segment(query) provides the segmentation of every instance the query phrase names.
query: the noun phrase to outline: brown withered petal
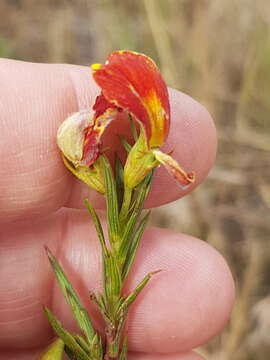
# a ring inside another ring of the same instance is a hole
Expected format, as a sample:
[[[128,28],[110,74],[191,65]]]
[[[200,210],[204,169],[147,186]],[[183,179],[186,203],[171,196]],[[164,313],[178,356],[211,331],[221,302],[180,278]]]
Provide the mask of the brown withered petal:
[[[166,169],[177,181],[182,188],[185,189],[192,183],[194,183],[195,179],[195,173],[193,172],[188,173],[183,170],[177,162],[177,161],[173,159],[170,155],[164,153],[157,149],[152,150],[152,151],[156,159],[160,164],[164,165]]]

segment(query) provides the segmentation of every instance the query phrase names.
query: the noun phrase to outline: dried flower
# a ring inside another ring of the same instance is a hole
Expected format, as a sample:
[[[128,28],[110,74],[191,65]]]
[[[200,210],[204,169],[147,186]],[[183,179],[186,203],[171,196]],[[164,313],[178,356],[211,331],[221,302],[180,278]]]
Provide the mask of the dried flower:
[[[105,190],[103,175],[100,161],[92,161],[92,165],[88,166],[83,158],[85,143],[85,132],[92,126],[93,120],[93,112],[84,110],[84,111],[78,112],[68,117],[60,126],[57,133],[57,143],[63,155],[63,161],[67,168],[78,178],[92,188],[100,193],[104,194]],[[98,147],[93,146],[92,156],[94,160],[97,160],[98,154]]]

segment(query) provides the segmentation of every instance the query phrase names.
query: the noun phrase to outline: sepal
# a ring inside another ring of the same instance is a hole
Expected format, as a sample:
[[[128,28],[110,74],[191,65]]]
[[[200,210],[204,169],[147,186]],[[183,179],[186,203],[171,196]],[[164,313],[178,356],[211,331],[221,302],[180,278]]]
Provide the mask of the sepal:
[[[132,189],[142,182],[152,169],[156,167],[159,164],[154,155],[148,148],[147,141],[145,136],[144,131],[141,131],[139,138],[130,151],[128,155],[124,169],[124,182],[126,187]]]

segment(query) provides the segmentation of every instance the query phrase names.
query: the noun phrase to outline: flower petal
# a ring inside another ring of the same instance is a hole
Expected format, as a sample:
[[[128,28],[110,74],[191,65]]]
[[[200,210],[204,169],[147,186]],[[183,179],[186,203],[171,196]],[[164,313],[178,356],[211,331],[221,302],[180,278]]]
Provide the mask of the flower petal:
[[[194,172],[186,173],[173,158],[169,155],[162,152],[158,150],[152,150],[152,151],[155,156],[156,160],[160,162],[161,164],[165,166],[166,170],[177,180],[183,189],[184,189],[189,186],[189,185],[195,181],[195,174]]]
[[[75,167],[79,165],[83,156],[83,149],[85,138],[85,133],[89,127],[93,124],[94,113],[88,110],[84,110],[73,114],[66,119],[61,125],[58,130],[57,135],[57,143],[62,152],[68,160],[72,162]]]
[[[111,54],[105,66],[96,64],[92,67],[93,71],[93,76],[96,82],[101,88],[103,94],[107,101],[124,110],[130,113],[142,124],[147,136],[148,144],[150,148],[160,146],[164,143],[168,134],[170,121],[170,109],[168,97],[168,91],[164,81],[162,78],[156,65],[151,59],[144,55],[129,51],[119,51]]]
[[[86,132],[84,143],[82,160],[82,164],[90,166],[95,162],[100,154],[101,138],[106,128],[110,123],[111,121],[115,119],[118,113],[118,109],[113,105],[108,102],[101,93],[96,99],[93,109],[95,112],[95,118],[92,125],[88,129],[87,134]]]

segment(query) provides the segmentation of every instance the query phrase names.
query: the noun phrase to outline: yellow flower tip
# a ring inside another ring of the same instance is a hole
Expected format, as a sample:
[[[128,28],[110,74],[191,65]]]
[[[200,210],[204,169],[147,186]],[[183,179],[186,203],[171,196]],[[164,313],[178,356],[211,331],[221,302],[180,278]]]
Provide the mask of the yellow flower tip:
[[[99,70],[102,66],[102,64],[94,63],[96,64],[92,64],[91,67],[92,70],[95,71]]]

